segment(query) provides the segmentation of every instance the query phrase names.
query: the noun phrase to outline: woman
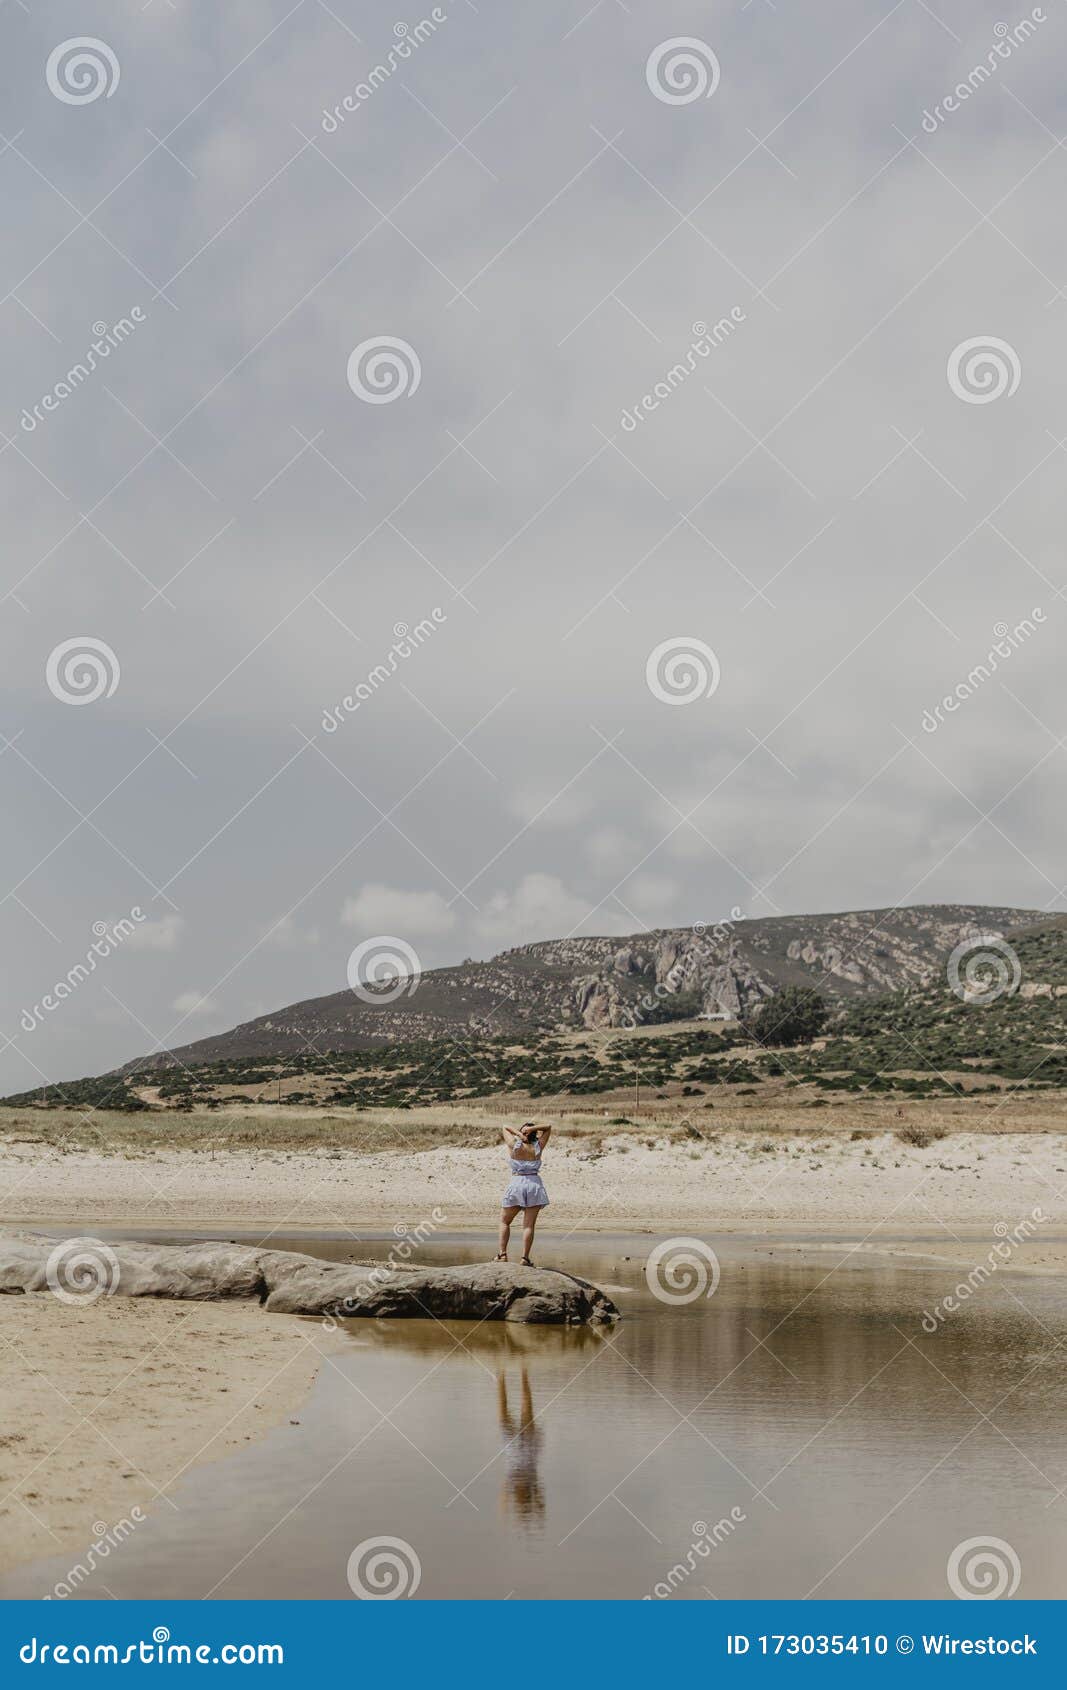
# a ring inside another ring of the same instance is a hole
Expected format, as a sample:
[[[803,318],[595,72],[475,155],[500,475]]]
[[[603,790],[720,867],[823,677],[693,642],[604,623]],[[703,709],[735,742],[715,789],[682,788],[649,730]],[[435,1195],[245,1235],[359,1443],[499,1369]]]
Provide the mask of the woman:
[[[507,1261],[511,1225],[519,1211],[523,1211],[523,1246],[522,1265],[532,1266],[531,1251],[538,1214],[550,1202],[540,1174],[541,1159],[552,1131],[551,1125],[539,1129],[533,1122],[525,1122],[517,1134],[513,1128],[501,1127],[501,1136],[509,1152],[512,1175],[503,1195],[497,1261]]]
[[[545,1498],[539,1470],[542,1435],[535,1418],[527,1367],[521,1364],[521,1398],[519,1414],[514,1414],[509,1404],[505,1369],[502,1365],[498,1371],[498,1409],[500,1426],[505,1438],[504,1452],[506,1464],[500,1492],[502,1513],[513,1513],[525,1524],[530,1525],[542,1522],[545,1514]]]

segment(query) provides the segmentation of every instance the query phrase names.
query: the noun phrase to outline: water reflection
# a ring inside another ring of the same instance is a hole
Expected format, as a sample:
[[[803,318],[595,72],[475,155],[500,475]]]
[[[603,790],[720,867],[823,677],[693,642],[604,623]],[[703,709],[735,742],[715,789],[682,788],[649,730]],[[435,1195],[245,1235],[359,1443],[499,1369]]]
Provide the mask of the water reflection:
[[[503,1321],[417,1320],[353,1319],[338,1322],[345,1335],[360,1346],[377,1346],[391,1354],[406,1353],[418,1356],[462,1360],[464,1356],[485,1368],[487,1357],[501,1365],[519,1357],[535,1365],[553,1358],[582,1357],[583,1363],[593,1351],[611,1339],[611,1330],[591,1327],[535,1326]]]
[[[191,1469],[174,1491],[175,1507],[154,1510],[127,1547],[107,1560],[107,1588],[117,1597],[350,1598],[345,1569],[355,1543],[377,1536],[402,1537],[416,1549],[424,1571],[418,1598],[639,1598],[669,1582],[673,1599],[948,1596],[946,1568],[957,1545],[987,1533],[1009,1542],[1022,1565],[1025,1597],[1060,1596],[1067,1573],[1062,1520],[1067,1483],[1063,1436],[1064,1282],[1038,1275],[997,1276],[933,1334],[922,1318],[961,1278],[955,1264],[873,1259],[842,1246],[801,1255],[776,1242],[716,1240],[723,1275],[713,1298],[668,1304],[650,1294],[643,1271],[647,1239],[553,1241],[552,1259],[607,1288],[624,1312],[615,1329],[536,1327],[503,1321],[351,1321],[300,1415],[228,1459]],[[0,1580],[0,1596],[38,1596],[70,1572],[67,1551],[46,1565],[19,1569]],[[675,1584],[667,1578],[723,1520],[744,1521],[716,1544],[704,1572]],[[480,1259],[476,1244],[435,1238],[426,1260]],[[289,1241],[332,1258],[350,1251],[350,1241]],[[100,1595],[89,1582],[76,1595]]]
[[[502,1367],[497,1373],[497,1400],[499,1424],[505,1439],[503,1456],[505,1467],[500,1490],[501,1513],[506,1517],[513,1516],[526,1528],[539,1526],[544,1520],[546,1506],[539,1465],[543,1435],[536,1422],[528,1369],[524,1363],[520,1368],[520,1389],[518,1412],[513,1414],[509,1401],[506,1371]]]

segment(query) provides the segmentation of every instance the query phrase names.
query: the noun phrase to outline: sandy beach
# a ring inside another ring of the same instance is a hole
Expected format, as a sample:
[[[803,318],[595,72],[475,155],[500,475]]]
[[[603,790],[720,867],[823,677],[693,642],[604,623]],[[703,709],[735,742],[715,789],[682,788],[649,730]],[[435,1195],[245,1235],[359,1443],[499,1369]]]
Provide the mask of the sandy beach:
[[[581,1149],[555,1143],[544,1165],[551,1202],[543,1221],[543,1235],[614,1231],[798,1231],[806,1235],[828,1230],[891,1238],[916,1229],[949,1242],[960,1231],[1015,1224],[1040,1206],[1049,1231],[1067,1220],[1067,1137],[1060,1134],[953,1134],[921,1148],[892,1135],[760,1138],[758,1134],[724,1135],[710,1141],[669,1143],[610,1132]],[[15,1225],[240,1229],[363,1232],[419,1225],[438,1210],[437,1225],[446,1230],[492,1231],[504,1180],[501,1151],[444,1144],[429,1151],[364,1153],[347,1149],[227,1149],[214,1153],[186,1148],[117,1151],[9,1144],[0,1151],[0,1223]]]
[[[298,1413],[327,1345],[338,1342],[315,1321],[266,1314],[252,1304],[168,1304],[117,1297],[74,1308],[47,1294],[0,1297],[5,1429],[0,1441],[0,1568],[71,1548],[73,1563],[99,1532],[146,1510],[173,1507],[172,1487],[191,1464],[215,1460]],[[698,1142],[638,1141],[633,1133],[553,1147],[544,1169],[552,1200],[538,1236],[539,1259],[551,1265],[553,1246],[588,1235],[748,1237],[754,1250],[822,1256],[829,1271],[843,1252],[971,1268],[997,1242],[1023,1228],[1003,1265],[1012,1274],[1067,1273],[1067,1140],[1061,1134],[953,1134],[921,1148],[891,1134],[763,1139],[749,1132]],[[8,1143],[0,1154],[0,1224],[70,1236],[93,1231],[244,1235],[285,1246],[289,1234],[396,1237],[411,1229],[491,1235],[502,1183],[503,1161],[497,1149],[456,1146],[374,1153],[320,1148],[105,1150]]]

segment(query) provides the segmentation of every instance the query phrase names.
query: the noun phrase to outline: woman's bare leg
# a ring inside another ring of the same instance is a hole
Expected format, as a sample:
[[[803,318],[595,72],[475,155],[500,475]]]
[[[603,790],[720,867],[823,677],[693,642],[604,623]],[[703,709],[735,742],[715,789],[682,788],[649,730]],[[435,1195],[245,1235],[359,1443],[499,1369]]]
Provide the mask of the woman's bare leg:
[[[527,1259],[531,1257],[534,1235],[540,1207],[529,1207],[524,1210],[523,1233],[523,1257]]]
[[[521,1428],[525,1432],[535,1425],[535,1420],[529,1376],[524,1364],[521,1369]]]
[[[511,1224],[519,1212],[518,1206],[512,1206],[502,1209],[500,1222],[498,1248],[500,1255],[506,1257],[509,1244]]]
[[[498,1389],[498,1411],[500,1427],[509,1439],[515,1435],[515,1429],[509,1407],[507,1392],[507,1384],[505,1371],[502,1367],[498,1373],[497,1379]]]

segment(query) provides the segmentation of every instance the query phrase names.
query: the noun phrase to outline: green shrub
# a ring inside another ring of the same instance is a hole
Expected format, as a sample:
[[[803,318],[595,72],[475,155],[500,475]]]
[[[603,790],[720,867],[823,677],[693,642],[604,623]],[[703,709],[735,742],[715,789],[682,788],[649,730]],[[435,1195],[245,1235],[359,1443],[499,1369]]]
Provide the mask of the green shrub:
[[[829,1008],[822,996],[812,988],[789,986],[761,1004],[748,1025],[752,1037],[760,1044],[766,1046],[790,1046],[809,1043],[821,1032],[829,1016]]]

